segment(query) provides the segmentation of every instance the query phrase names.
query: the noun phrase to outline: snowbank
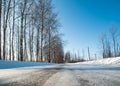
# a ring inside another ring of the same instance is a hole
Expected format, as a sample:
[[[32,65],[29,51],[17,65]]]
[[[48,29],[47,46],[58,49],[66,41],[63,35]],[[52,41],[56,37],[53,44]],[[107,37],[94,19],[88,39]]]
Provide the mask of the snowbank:
[[[19,76],[19,77],[25,74],[25,75],[31,72],[36,71],[42,70],[44,68],[56,66],[55,63],[51,63],[39,62],[27,62],[13,61],[8,61],[0,60],[0,79],[7,78],[5,79],[9,78],[8,82],[10,79],[10,77]],[[21,78],[23,78],[22,76]]]
[[[79,62],[79,63],[86,64],[120,64],[120,57],[115,57],[113,58],[108,58],[97,60],[84,62]],[[77,63],[77,64],[78,64],[78,63]]]
[[[52,65],[54,63],[46,63],[42,62],[44,63],[36,62],[27,62],[13,61],[8,61],[0,60],[0,69],[4,69],[15,68],[26,67],[37,66],[41,66]]]

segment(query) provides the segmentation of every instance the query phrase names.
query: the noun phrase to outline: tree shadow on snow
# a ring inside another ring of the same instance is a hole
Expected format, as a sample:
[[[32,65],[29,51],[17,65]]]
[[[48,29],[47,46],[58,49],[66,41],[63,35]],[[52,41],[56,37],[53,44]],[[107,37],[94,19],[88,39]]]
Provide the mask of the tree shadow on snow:
[[[40,62],[42,63],[39,62],[27,62],[13,61],[2,61],[1,59],[0,64],[0,69],[8,69],[15,68],[28,67],[39,66],[43,66],[52,65],[54,64],[47,63],[42,62],[44,63]]]
[[[43,70],[72,70],[70,71],[78,70],[82,70],[80,71],[84,70],[82,71],[87,70],[92,71],[96,70],[94,71],[99,70],[106,70],[110,71],[108,70],[120,71],[120,67],[116,67],[106,68],[97,67],[97,68],[92,67],[86,68],[61,68],[57,67],[59,68],[46,68]]]

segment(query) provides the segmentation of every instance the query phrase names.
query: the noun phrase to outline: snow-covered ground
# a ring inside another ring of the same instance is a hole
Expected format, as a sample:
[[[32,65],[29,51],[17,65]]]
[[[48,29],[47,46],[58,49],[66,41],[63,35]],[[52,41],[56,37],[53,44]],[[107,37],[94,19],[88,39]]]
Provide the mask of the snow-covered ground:
[[[13,61],[8,61],[0,60],[0,69],[6,69],[19,68],[28,67],[41,66],[41,67],[51,65],[56,65],[54,63],[50,63],[40,62],[27,62]],[[120,57],[115,57],[113,58],[109,58],[94,60],[92,61],[80,62],[74,64],[120,64]]]
[[[120,57],[116,57],[118,58],[110,58],[93,61],[78,63],[57,64],[42,63],[26,62],[8,61],[0,61],[0,86],[120,86]],[[105,64],[112,64],[110,65],[103,65]]]
[[[54,63],[46,63],[42,62],[44,63],[40,62],[42,63],[38,62],[27,62],[13,61],[8,61],[0,60],[0,84],[3,83],[5,83],[9,81],[7,78],[18,76],[21,76],[32,72],[40,70],[44,68],[56,66]],[[1,79],[5,79],[4,78],[8,80],[5,80],[4,82],[2,81],[1,83]]]
[[[77,64],[81,63],[82,64],[120,64],[120,57],[115,57],[113,58],[108,58],[95,60],[91,61],[81,62],[75,63]]]
[[[54,63],[48,63],[42,62],[44,63],[40,62],[27,62],[13,61],[8,61],[0,60],[0,69],[6,69],[17,68],[26,67],[37,66],[41,66],[52,65]]]

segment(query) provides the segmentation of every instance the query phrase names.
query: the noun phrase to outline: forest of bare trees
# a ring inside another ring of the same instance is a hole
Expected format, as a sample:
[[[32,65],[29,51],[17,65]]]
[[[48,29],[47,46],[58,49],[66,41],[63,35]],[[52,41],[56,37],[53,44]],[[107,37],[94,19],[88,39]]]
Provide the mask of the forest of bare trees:
[[[5,60],[9,60],[28,61],[47,62],[54,62],[59,63],[63,62],[64,54],[63,47],[63,43],[60,36],[59,29],[60,24],[57,18],[57,13],[54,12],[54,7],[52,3],[52,0],[0,0],[0,59]]]
[[[116,57],[120,56],[120,45],[119,34],[120,34],[118,30],[119,29],[117,29],[114,27],[113,27],[109,29],[109,33],[110,34],[102,33],[101,37],[100,41],[101,39],[101,43],[100,43],[102,46],[102,56],[103,58]]]
[[[86,50],[88,56],[88,60],[89,60],[93,59],[90,50],[90,45],[84,52],[84,49],[81,57],[79,51],[77,55],[75,52],[73,56],[69,51],[64,54],[63,46],[63,42],[59,31],[60,25],[59,21],[57,17],[57,13],[54,12],[54,7],[52,3],[52,0],[0,0],[0,60],[10,60],[27,61],[46,62],[53,62],[58,63],[67,62],[71,62],[84,61],[85,55],[84,55]],[[100,40],[102,55],[103,58],[120,56],[120,45],[119,34],[117,30],[114,27],[109,30],[109,36],[108,34],[102,33]],[[97,54],[95,52],[95,59],[97,58]]]
[[[96,60],[98,58],[102,58],[100,57],[104,58],[119,57],[120,55],[120,33],[118,29],[114,27],[110,28],[108,32],[104,33],[103,32],[100,36],[100,40],[98,48],[98,52],[97,52],[93,55],[92,53],[91,55],[90,48],[91,47],[86,47],[88,48],[84,50],[86,51],[83,50],[82,53],[80,52],[79,51],[77,55],[76,52],[71,53],[70,51],[67,51],[65,54],[64,58],[65,62],[79,62],[88,60],[92,60],[94,59]],[[99,53],[100,50],[100,55]],[[84,55],[81,55],[82,54]]]

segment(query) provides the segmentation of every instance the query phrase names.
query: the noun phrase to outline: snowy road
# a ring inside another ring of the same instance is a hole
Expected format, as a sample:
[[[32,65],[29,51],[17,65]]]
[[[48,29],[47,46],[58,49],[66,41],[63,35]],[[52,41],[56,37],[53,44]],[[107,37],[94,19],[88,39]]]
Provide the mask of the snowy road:
[[[38,67],[40,66],[34,67],[23,68],[13,69],[6,69],[0,70],[0,86],[120,86],[120,65],[102,65],[84,64],[61,64],[63,65],[58,65],[43,67]]]

